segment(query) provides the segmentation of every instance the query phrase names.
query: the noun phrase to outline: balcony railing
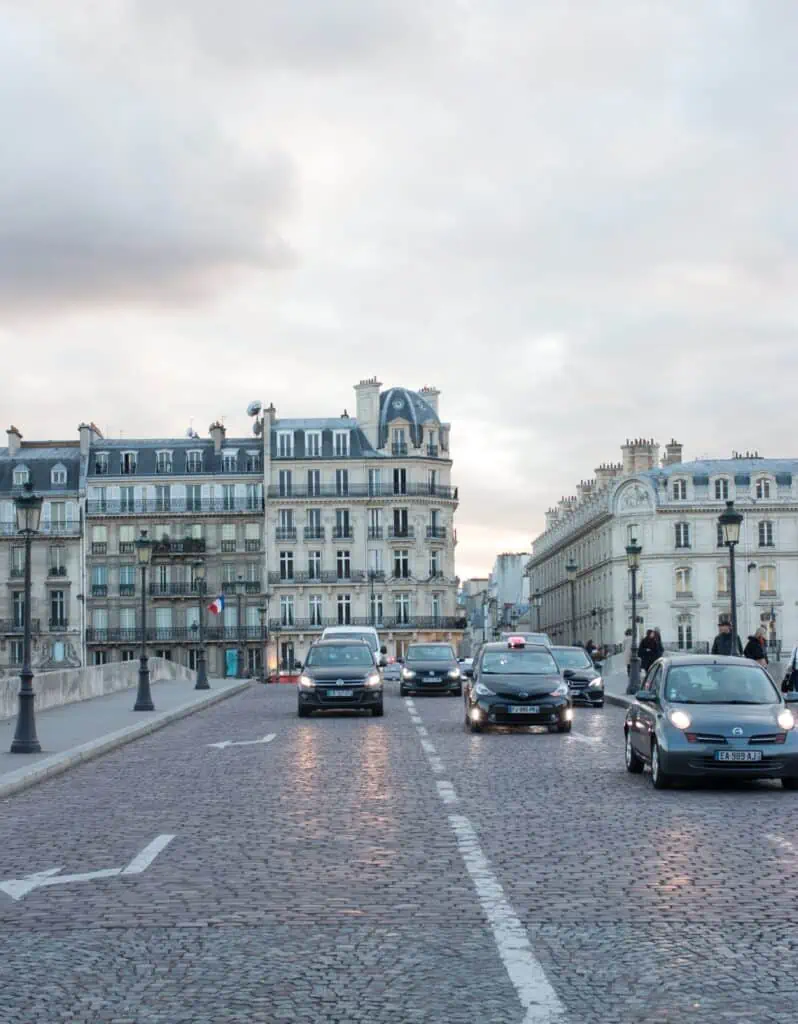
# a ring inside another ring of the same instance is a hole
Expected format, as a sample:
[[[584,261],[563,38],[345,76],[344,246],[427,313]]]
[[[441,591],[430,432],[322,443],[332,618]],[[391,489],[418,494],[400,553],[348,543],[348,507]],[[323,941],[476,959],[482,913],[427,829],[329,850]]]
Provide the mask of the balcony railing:
[[[760,589],[759,594],[760,598],[774,598],[778,595],[776,590]]]
[[[690,590],[683,590],[681,591],[677,591],[675,595],[676,600],[693,600],[693,592]]]
[[[436,540],[445,540],[446,536],[446,527],[441,527],[427,526],[426,531],[427,539]]]
[[[369,526],[368,529],[368,539],[373,540],[382,539],[384,534],[383,526]]]
[[[65,618],[49,619],[49,627],[50,631],[64,631],[68,629],[68,620]]]
[[[439,453],[439,446],[437,445],[427,444],[427,455],[431,457],[438,457]]]
[[[348,539],[353,539],[353,529],[350,525],[345,527],[337,526],[333,528],[333,538],[337,540]]]
[[[118,547],[119,554],[130,554],[134,553],[135,549],[135,542],[128,541],[124,542],[120,541]]]
[[[325,527],[304,527],[304,538],[306,541],[315,540],[325,540]]]
[[[221,542],[221,553],[234,553],[236,550],[236,540],[226,540]]]
[[[393,456],[407,456],[408,452],[408,447],[406,443],[393,443],[391,447],[391,452]]]
[[[260,580],[245,580],[241,581],[235,580],[227,580],[222,582],[221,586],[222,590],[225,594],[235,594],[239,593],[239,586],[241,589],[240,593],[253,594],[257,594],[261,593],[261,585]]]
[[[108,595],[108,584],[91,584],[91,597],[104,597]]]
[[[206,549],[206,541],[202,538],[185,538],[181,540],[166,540],[156,541],[153,545],[152,556],[192,555],[205,553]]]
[[[295,619],[291,625],[283,624],[280,619],[274,619],[269,622],[269,633],[321,630],[325,628],[339,625],[368,626],[374,625],[379,631],[398,630],[457,630],[466,628],[467,623],[465,618],[453,617],[418,617],[414,616],[402,617],[352,617],[342,623],[337,617],[317,619]]]
[[[411,539],[415,537],[415,528],[409,525],[400,527],[392,526],[388,526],[388,538],[392,540],[405,539]]]
[[[119,596],[134,596],[136,589],[135,584],[119,584]]]
[[[245,552],[256,552],[260,551],[261,547],[261,542],[257,539],[246,539],[245,542]]]
[[[10,578],[24,578],[24,568],[20,567],[12,567],[10,571]]]
[[[159,475],[168,474],[172,474],[173,470],[173,463],[170,461],[165,461],[163,462],[156,462],[155,472]]]
[[[312,583],[321,584],[352,583],[361,583],[367,580],[367,574],[364,570],[352,569],[347,573],[340,573],[336,570],[329,571],[325,570],[313,573],[307,572],[294,572],[290,577],[279,571],[270,571],[268,577],[269,584],[280,584],[291,585]]]
[[[293,486],[288,494],[276,484],[268,487],[268,498],[291,500],[313,498],[360,498],[379,497],[383,498],[402,497],[432,497],[450,500],[458,500],[458,489],[450,486],[415,483],[407,483],[401,491],[396,491],[392,485],[379,485],[363,483],[350,483],[345,494],[333,484],[309,489],[305,486]]]
[[[55,577],[67,577],[67,570],[66,566],[50,566],[48,570],[48,576]]]
[[[297,537],[297,532],[296,528],[278,527],[275,532],[276,542],[296,541]]]
[[[107,554],[107,542],[92,542],[91,547],[91,553],[98,555],[103,555]]]
[[[263,501],[245,497],[226,498],[178,499],[173,497],[168,500],[162,499],[140,499],[123,503],[118,500],[87,500],[87,514],[91,516],[104,515],[139,515],[164,513],[175,514],[192,513],[263,512]]]
[[[204,631],[206,642],[219,642],[240,641],[263,642],[263,631],[260,626],[207,626]],[[86,631],[87,644],[103,644],[118,643],[132,645],[141,644],[142,632],[140,628],[121,629],[89,627]],[[195,644],[199,643],[199,631],[188,627],[161,627],[147,626],[145,639],[149,643],[157,642],[166,643],[173,642]]]
[[[21,635],[24,631],[24,626],[22,623],[12,619],[0,620],[0,634]],[[40,633],[40,619],[31,619],[31,629],[32,633]]]
[[[55,522],[42,520],[39,527],[39,533],[46,536],[79,536],[81,529],[80,522],[62,521]],[[0,524],[0,535],[5,536],[14,536],[18,534],[17,526],[15,521],[2,521]]]
[[[173,581],[165,583],[151,583],[149,586],[149,595],[156,597],[192,596],[200,593],[197,582],[185,581]]]

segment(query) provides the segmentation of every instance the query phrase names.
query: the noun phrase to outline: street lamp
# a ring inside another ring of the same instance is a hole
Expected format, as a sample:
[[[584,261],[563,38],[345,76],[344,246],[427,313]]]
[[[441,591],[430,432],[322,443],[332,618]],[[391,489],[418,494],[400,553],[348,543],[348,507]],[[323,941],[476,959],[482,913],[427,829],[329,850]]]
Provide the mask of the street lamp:
[[[238,662],[236,674],[238,678],[247,678],[247,673],[245,663],[246,651],[244,645],[244,629],[242,617],[242,610],[243,594],[245,583],[243,576],[239,575],[237,578],[237,616],[239,641],[238,648]]]
[[[262,668],[262,675],[264,683],[268,682],[268,622],[270,595],[267,590],[264,594],[264,603],[258,607],[258,611],[261,628],[262,656],[263,663]]]
[[[572,556],[565,568],[570,588],[571,612],[571,644],[575,646],[576,640],[576,608],[575,585],[576,578],[578,571],[578,567]]]
[[[729,500],[726,504],[726,510],[719,516],[718,521],[721,527],[724,545],[729,548],[729,584],[731,605],[732,651],[737,652],[737,639],[738,635],[737,622],[736,591],[735,560],[735,547],[739,542],[743,515],[735,510],[733,501]]]
[[[643,548],[637,544],[636,539],[632,538],[626,549],[628,567],[631,573],[632,597],[632,629],[629,671],[629,677],[627,685],[627,694],[636,693],[640,687],[640,661],[638,656],[637,633],[637,573],[640,567],[640,556]]]
[[[541,627],[540,622],[542,599],[541,591],[537,590],[534,593],[532,600],[532,604],[536,612],[536,631],[540,632]]]
[[[195,690],[206,690],[210,688],[207,676],[204,622],[206,582],[206,567],[204,562],[196,561],[193,567],[195,580],[199,597],[199,614],[198,623],[194,624],[198,628],[199,638],[199,649]]]
[[[42,750],[36,734],[34,706],[33,675],[31,665],[31,548],[33,536],[38,533],[43,499],[33,494],[32,485],[29,481],[24,486],[23,493],[17,496],[15,503],[17,532],[24,538],[25,550],[23,624],[23,659],[18,696],[18,713],[15,733],[10,750],[13,753],[37,753]]]
[[[146,643],[146,572],[152,556],[152,541],[148,538],[146,530],[141,530],[140,536],[135,543],[137,558],[141,571],[141,634],[140,665],[138,677],[138,688],[134,711],[155,711],[150,689],[150,679]]]

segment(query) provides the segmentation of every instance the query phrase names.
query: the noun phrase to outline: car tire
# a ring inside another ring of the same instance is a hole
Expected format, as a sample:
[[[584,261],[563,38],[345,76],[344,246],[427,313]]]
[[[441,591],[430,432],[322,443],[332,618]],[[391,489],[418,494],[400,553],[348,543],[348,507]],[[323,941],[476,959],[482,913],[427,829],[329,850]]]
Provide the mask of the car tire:
[[[630,731],[626,729],[625,736],[625,763],[627,771],[633,774],[641,774],[644,768],[644,763],[632,746],[631,735]]]
[[[658,745],[656,741],[652,741],[651,756],[651,780],[654,788],[659,790],[669,788],[673,780],[672,776],[662,771]]]
[[[303,718],[310,717],[311,713],[311,709],[299,705],[298,710],[298,717]]]
[[[382,717],[384,714],[384,706],[382,702],[378,703],[380,704],[372,707],[371,712],[373,717]]]
[[[599,708],[603,708],[605,703],[604,699],[603,698],[602,700],[595,702],[594,706]]]
[[[470,718],[468,725],[470,732],[474,734],[482,733],[483,727],[481,723],[477,722]]]
[[[409,695],[409,693],[408,689],[404,686],[400,684],[400,697],[405,697]]]
[[[557,726],[557,731],[560,733],[570,733],[572,729],[572,722],[569,721]]]
[[[798,790],[798,777],[781,777],[781,782],[783,789],[791,791]]]

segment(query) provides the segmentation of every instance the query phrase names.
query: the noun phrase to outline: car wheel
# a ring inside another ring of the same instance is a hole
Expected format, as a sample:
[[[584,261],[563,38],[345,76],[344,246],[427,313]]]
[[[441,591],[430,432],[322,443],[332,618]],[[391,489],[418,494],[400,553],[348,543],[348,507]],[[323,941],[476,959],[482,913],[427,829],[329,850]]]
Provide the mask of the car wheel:
[[[309,717],[311,714],[311,710],[303,706],[298,706],[298,715],[300,718]]]
[[[408,696],[409,692],[405,686],[401,685],[400,686],[400,697],[404,697]]]
[[[798,777],[782,777],[781,780],[782,787],[787,790],[798,790]]]
[[[631,731],[627,730],[625,734],[625,762],[627,771],[634,774],[638,774],[642,772],[644,767],[644,763],[634,749],[632,743]]]
[[[567,733],[571,732],[572,726],[572,722],[569,721],[557,726],[557,731],[561,733]]]
[[[475,734],[483,732],[483,725],[472,718],[468,721],[470,732]]]
[[[596,701],[594,705],[594,706],[599,708],[603,708],[605,703],[604,699],[599,700],[601,701]]]
[[[382,717],[384,714],[384,706],[382,702],[378,703],[380,704],[372,707],[371,712],[373,717]]]
[[[664,789],[669,787],[672,781],[672,777],[663,771],[661,766],[660,753],[656,741],[652,741],[651,760],[651,780],[655,789]]]

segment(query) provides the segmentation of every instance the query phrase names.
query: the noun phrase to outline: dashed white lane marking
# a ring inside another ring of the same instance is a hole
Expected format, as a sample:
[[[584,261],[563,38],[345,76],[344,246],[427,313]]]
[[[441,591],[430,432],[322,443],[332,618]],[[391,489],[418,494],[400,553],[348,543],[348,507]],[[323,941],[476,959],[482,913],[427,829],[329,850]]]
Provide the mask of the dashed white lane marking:
[[[419,735],[424,736],[424,737],[428,736],[428,731],[424,725],[420,723],[417,728]],[[421,720],[419,718],[419,723]]]
[[[601,742],[601,738],[588,736],[578,733],[572,732],[569,734],[571,739],[590,744],[596,744]]]
[[[436,754],[436,749],[434,745],[431,741],[422,738],[420,741],[422,747],[427,754]]]
[[[138,874],[144,872],[155,859],[162,850],[176,837],[170,834],[162,834],[157,837],[135,857],[122,872],[123,875]]]
[[[563,1008],[540,963],[535,957],[525,930],[505,896],[503,888],[491,869],[489,861],[482,850],[475,831],[467,816],[449,814],[449,821],[455,833],[460,851],[493,934],[499,954],[526,1014],[523,1024],[549,1024],[563,1014]]]
[[[443,774],[445,770],[442,760],[438,757],[433,755],[428,755],[428,759],[432,768],[434,772]]]
[[[438,793],[445,804],[450,805],[460,802],[451,782],[442,780],[437,782]]]
[[[766,837],[770,843],[786,854],[795,855],[796,851],[795,845],[784,837],[773,834],[768,834]]]

